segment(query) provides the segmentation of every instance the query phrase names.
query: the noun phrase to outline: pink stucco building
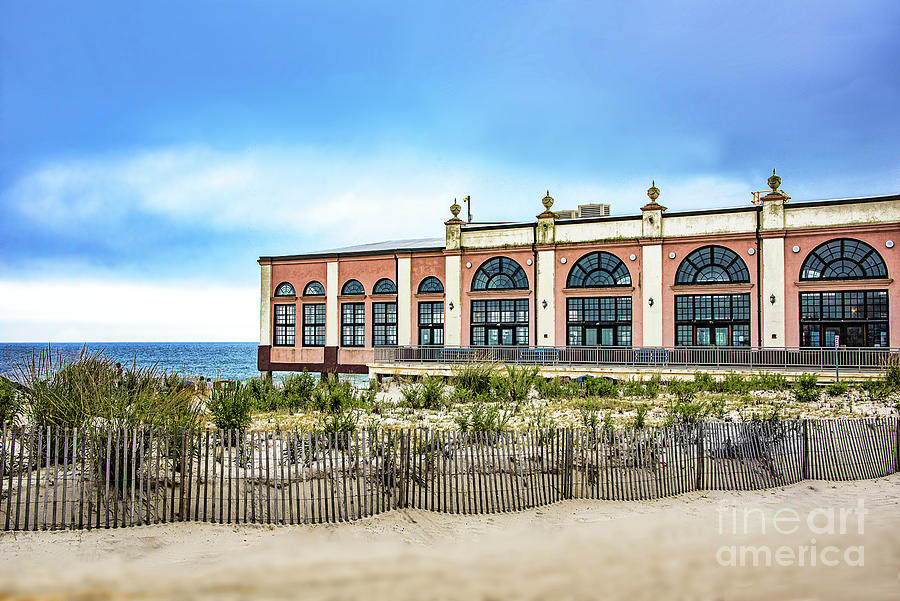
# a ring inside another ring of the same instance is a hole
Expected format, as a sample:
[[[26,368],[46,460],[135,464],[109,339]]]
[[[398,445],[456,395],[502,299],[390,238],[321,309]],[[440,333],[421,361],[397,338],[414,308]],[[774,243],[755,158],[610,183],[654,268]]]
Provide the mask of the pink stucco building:
[[[640,349],[720,348],[753,350],[834,347],[884,348],[900,345],[900,286],[895,279],[900,262],[894,243],[900,238],[900,195],[798,202],[779,191],[780,178],[772,174],[767,193],[756,193],[744,207],[696,211],[671,211],[657,202],[659,190],[653,185],[639,215],[559,220],[548,192],[535,222],[475,225],[458,219],[459,206],[454,204],[444,238],[388,242],[293,256],[261,257],[260,340],[258,366],[262,372],[302,370],[366,373],[373,369],[378,349],[395,349],[393,356],[438,357],[449,362],[470,357],[472,348],[515,347],[535,361],[589,348]]]

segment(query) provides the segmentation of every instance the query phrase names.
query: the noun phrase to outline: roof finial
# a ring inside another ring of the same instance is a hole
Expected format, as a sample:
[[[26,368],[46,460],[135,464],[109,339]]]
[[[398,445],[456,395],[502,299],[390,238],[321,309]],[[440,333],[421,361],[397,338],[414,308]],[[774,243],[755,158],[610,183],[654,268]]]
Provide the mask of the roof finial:
[[[651,187],[647,190],[647,194],[650,199],[652,203],[656,203],[656,201],[660,194],[660,190],[655,186],[655,178],[652,182]]]
[[[546,193],[546,196],[542,199],[542,203],[545,208],[545,211],[549,212],[551,207],[554,203],[554,199],[549,195],[549,188]]]
[[[457,219],[462,207],[457,203],[457,199],[455,198],[454,197],[454,201],[450,208],[451,212],[453,216],[453,219]]]
[[[773,191],[777,191],[780,186],[782,181],[780,177],[776,173],[774,167],[772,174],[767,181],[769,186]]]

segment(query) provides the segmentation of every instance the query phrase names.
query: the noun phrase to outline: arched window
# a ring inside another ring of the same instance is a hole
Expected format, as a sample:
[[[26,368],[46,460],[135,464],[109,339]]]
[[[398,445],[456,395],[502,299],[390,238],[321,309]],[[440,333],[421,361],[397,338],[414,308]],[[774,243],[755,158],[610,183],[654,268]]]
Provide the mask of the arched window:
[[[421,281],[418,288],[418,293],[443,293],[444,289],[440,280],[436,277],[432,276],[428,276]]]
[[[632,283],[628,269],[620,259],[608,252],[601,251],[587,254],[580,258],[573,266],[569,273],[567,281],[567,287],[574,288],[593,288],[611,286],[628,286]]]
[[[487,290],[528,289],[528,280],[524,271],[516,261],[506,257],[494,257],[484,262],[478,269],[473,279],[472,291]]]
[[[883,278],[887,277],[887,269],[884,261],[878,252],[869,245],[859,240],[845,238],[831,240],[816,247],[807,257],[802,265],[800,280],[838,280]]]
[[[364,295],[365,293],[363,285],[357,280],[351,279],[344,283],[341,292],[342,295]]]
[[[373,294],[396,294],[397,290],[396,286],[393,281],[387,278],[384,278],[377,281],[373,289]]]
[[[691,252],[680,264],[676,274],[675,283],[680,284],[744,283],[750,281],[749,272],[744,262],[736,253],[729,249],[721,246],[706,246]]]
[[[304,289],[304,296],[325,296],[325,289],[323,285],[319,282],[314,280],[309,282]]]
[[[275,294],[276,297],[296,296],[295,290],[292,284],[288,282],[282,282],[276,287]]]

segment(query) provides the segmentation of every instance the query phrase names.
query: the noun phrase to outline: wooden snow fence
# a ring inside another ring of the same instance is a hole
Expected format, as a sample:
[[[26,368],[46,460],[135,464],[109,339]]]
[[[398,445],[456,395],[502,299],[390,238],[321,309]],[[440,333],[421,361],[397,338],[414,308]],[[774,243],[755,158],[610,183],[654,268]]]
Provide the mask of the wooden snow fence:
[[[3,424],[0,457],[0,528],[7,530],[118,528],[181,521],[286,525],[351,521],[398,508],[415,508],[448,513],[478,514],[517,511],[566,499],[643,500],[675,495],[694,490],[751,490],[789,485],[805,479],[850,480],[882,477],[900,470],[897,417],[847,420],[802,420],[746,423],[710,422],[638,429],[558,429],[539,431],[471,432],[422,430],[363,430],[341,433],[287,431],[261,432],[148,428],[112,429],[64,429]]]

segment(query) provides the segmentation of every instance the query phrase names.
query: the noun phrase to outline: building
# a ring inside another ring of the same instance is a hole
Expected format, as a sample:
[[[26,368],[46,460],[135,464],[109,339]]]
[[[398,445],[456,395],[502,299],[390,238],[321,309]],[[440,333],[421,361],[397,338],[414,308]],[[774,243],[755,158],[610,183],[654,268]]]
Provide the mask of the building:
[[[444,359],[465,358],[468,347],[501,346],[579,349],[595,347],[621,349],[700,347],[768,349],[803,347],[887,347],[900,344],[900,285],[896,280],[899,263],[895,242],[900,236],[900,195],[794,203],[780,188],[781,180],[773,171],[767,192],[753,193],[753,202],[741,208],[672,212],[657,202],[660,192],[654,183],[648,191],[649,200],[636,215],[562,219],[551,211],[554,201],[548,193],[535,222],[470,225],[458,218],[461,207],[454,202],[444,238],[397,241],[300,255],[260,257],[261,276],[259,368],[261,372],[302,370],[368,373],[379,349],[396,349],[397,354],[441,346]]]
[[[557,220],[572,219],[600,217],[605,217],[610,215],[610,205],[601,203],[581,204],[576,210],[560,210],[554,211]]]

